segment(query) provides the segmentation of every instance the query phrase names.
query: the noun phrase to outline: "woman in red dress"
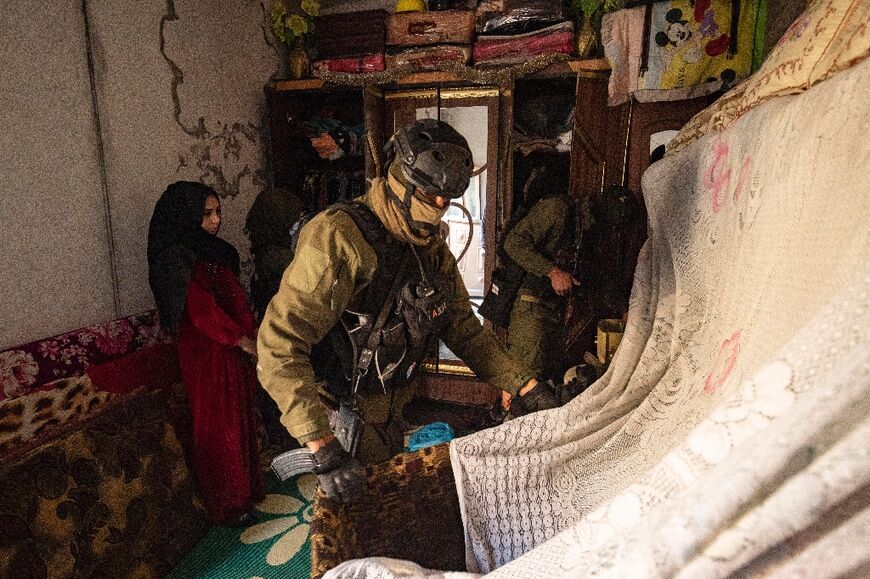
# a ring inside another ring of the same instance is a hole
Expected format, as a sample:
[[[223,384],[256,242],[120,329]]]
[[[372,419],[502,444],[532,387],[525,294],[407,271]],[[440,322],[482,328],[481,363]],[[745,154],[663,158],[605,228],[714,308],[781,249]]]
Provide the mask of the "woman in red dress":
[[[217,236],[221,220],[220,200],[214,190],[200,183],[180,181],[169,186],[157,203],[150,223],[148,245],[149,281],[158,307],[162,327],[177,334],[179,358],[192,418],[192,433],[195,468],[202,496],[211,520],[217,524],[242,525],[251,522],[252,504],[264,498],[263,476],[260,468],[254,402],[256,383],[252,359],[256,357],[254,318],[239,280],[239,255],[233,246]]]

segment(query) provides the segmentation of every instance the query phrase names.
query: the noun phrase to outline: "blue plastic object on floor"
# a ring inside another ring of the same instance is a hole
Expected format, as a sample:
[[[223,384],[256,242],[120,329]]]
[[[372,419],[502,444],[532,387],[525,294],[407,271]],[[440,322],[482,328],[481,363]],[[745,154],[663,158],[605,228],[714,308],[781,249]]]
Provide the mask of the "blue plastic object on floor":
[[[445,422],[434,422],[424,426],[410,435],[408,445],[408,450],[413,451],[447,442],[455,438],[455,434],[451,426]]]

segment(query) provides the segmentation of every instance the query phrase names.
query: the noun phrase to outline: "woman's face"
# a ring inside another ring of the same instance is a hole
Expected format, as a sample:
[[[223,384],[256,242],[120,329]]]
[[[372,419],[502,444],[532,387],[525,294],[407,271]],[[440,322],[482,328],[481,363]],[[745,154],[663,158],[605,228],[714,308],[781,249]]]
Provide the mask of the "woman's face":
[[[210,234],[215,235],[218,233],[221,221],[221,207],[219,199],[213,195],[209,195],[206,199],[201,225],[204,230]]]

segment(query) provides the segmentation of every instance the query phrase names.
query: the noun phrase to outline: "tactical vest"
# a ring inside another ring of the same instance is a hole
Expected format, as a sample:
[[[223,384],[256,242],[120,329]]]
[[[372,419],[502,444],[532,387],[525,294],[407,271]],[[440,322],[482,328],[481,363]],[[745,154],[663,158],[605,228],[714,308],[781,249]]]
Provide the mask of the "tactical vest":
[[[410,245],[393,237],[367,206],[357,201],[333,204],[330,209],[342,211],[349,215],[377,256],[377,267],[361,301],[345,311],[323,341],[313,348],[311,358],[317,380],[323,382],[331,393],[339,398],[353,392],[356,381],[356,392],[377,391],[385,392],[410,385],[425,357],[432,351],[453,285],[435,276],[435,264],[429,263],[424,254],[418,263]]]
[[[559,305],[565,298],[555,295],[549,277],[536,276],[528,272],[510,257],[504,247],[505,240],[514,227],[529,213],[529,206],[516,209],[496,245],[497,265],[492,274],[490,287],[478,309],[477,313],[498,327],[507,329],[515,300],[519,292],[528,293],[543,299],[548,303]],[[544,196],[539,199],[556,196],[563,197],[568,201],[569,209],[565,214],[562,235],[557,243],[557,247],[568,245],[573,249],[575,237],[576,211],[570,197],[562,194]],[[564,252],[557,248],[556,255],[550,255],[540,246],[535,250],[543,254],[560,268],[575,274],[573,264],[565,263],[577,261],[573,256],[564,260]]]

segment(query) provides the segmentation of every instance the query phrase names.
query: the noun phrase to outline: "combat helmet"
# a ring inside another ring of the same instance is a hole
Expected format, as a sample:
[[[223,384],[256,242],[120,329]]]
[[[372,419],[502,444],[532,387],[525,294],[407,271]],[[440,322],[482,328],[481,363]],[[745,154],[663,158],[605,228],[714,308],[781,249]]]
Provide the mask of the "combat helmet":
[[[448,197],[452,199],[461,198],[467,188],[473,172],[473,161],[471,151],[465,138],[448,123],[433,119],[420,119],[398,130],[388,142],[385,148],[388,158],[399,164],[405,178],[427,195]]]

